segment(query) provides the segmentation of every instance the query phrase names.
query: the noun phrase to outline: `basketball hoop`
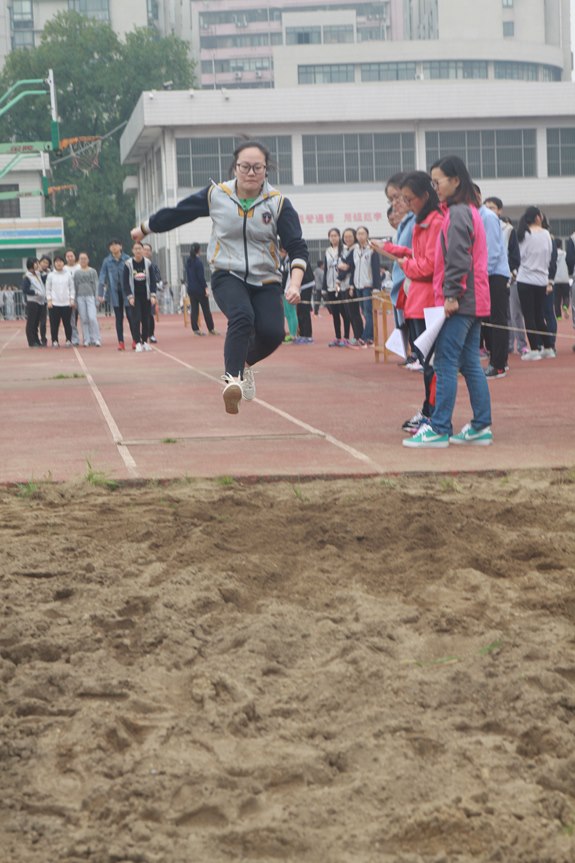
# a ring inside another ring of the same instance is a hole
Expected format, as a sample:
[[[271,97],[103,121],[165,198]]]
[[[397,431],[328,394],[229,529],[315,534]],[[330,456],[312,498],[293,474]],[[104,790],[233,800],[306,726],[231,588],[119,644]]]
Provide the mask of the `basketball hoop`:
[[[60,144],[61,149],[69,148],[73,169],[81,171],[86,176],[90,174],[92,170],[99,167],[99,160],[102,143],[102,138],[99,136],[82,136],[63,140]]]
[[[61,184],[63,185],[50,186],[48,189],[48,194],[50,195],[53,211],[56,206],[56,197],[57,193],[64,192],[68,192],[69,196],[74,196],[78,193],[78,188],[76,184]]]

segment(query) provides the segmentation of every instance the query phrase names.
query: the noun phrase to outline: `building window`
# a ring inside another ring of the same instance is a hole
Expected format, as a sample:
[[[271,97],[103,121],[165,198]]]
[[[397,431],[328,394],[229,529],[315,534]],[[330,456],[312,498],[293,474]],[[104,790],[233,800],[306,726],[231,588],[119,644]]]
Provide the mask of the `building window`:
[[[507,22],[503,22],[503,38],[510,38],[514,37],[514,22],[510,21],[505,21]]]
[[[32,0],[13,0],[12,7],[12,21],[14,28],[31,27],[33,26],[33,17]]]
[[[547,146],[548,172],[549,176],[575,176],[575,128],[547,129]]]
[[[177,138],[176,143],[178,188],[203,188],[213,179],[217,182],[229,177],[233,151],[241,140],[230,137],[210,138]],[[290,136],[258,136],[258,140],[270,150],[269,181],[273,184],[292,185],[292,153]]]
[[[502,0],[503,9],[504,8],[511,8],[515,5],[514,4],[513,0]]]
[[[354,43],[354,29],[352,25],[344,25],[340,26],[323,26],[323,44],[349,43]]]
[[[68,6],[69,10],[74,11],[92,18],[110,23],[109,4],[109,0],[68,0]]]
[[[415,80],[416,76],[416,64],[409,62],[390,63],[377,63],[361,64],[360,68],[361,80],[363,82],[378,81]]]
[[[303,135],[303,150],[304,183],[315,184],[385,182],[389,176],[398,171],[410,171],[415,169],[415,137],[413,133],[363,133],[352,134]]]
[[[19,218],[21,214],[20,211],[20,198],[12,198],[14,199],[0,200],[0,218]],[[2,184],[0,187],[0,192],[19,192],[19,184]]]
[[[494,130],[426,132],[426,158],[428,166],[434,164],[439,158],[449,155],[457,155],[465,162],[473,178],[501,178],[532,177],[536,176],[536,134],[534,129],[500,129]]]
[[[298,84],[321,84],[344,83],[354,83],[354,64],[327,64],[325,65],[308,65],[298,66]]]
[[[296,45],[321,44],[321,27],[298,28],[286,28],[286,45]]]
[[[12,37],[12,46],[13,50],[22,49],[29,49],[35,47],[35,39],[33,30],[14,30]]]
[[[422,63],[423,78],[428,79],[487,79],[488,75],[488,64],[484,61],[431,61]]]
[[[494,64],[494,78],[499,79],[530,80],[538,80],[538,64],[507,61],[496,61]]]

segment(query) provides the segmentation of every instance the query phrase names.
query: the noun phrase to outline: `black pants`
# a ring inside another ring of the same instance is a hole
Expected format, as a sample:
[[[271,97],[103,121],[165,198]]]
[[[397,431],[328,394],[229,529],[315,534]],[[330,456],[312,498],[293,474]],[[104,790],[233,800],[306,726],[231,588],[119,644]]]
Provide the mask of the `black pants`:
[[[47,305],[41,305],[41,311],[39,325],[40,340],[43,345],[47,343],[46,335],[47,329]]]
[[[548,333],[545,318],[545,308],[546,286],[518,282],[518,292],[528,340],[531,350],[539,350],[542,344],[546,348],[553,347],[553,338]],[[538,333],[546,333],[542,336]],[[538,331],[536,335],[533,331]]]
[[[132,308],[131,323],[130,321],[132,337],[135,342],[147,342],[149,338],[150,321],[151,311],[151,302],[149,301],[145,287],[140,291],[137,287],[134,296],[134,304]]]
[[[349,317],[354,338],[357,340],[362,338],[364,327],[364,322],[362,317],[360,307],[363,304],[357,301],[357,296],[354,292],[350,297],[350,301],[347,307]]]
[[[124,342],[124,331],[123,327],[124,311],[131,331],[132,308],[128,306],[120,305],[118,306],[114,306],[115,322],[118,342]]]
[[[39,325],[42,312],[43,306],[35,302],[26,302],[26,335],[29,347],[30,346],[41,344],[38,332]]]
[[[49,310],[50,329],[52,342],[58,342],[58,337],[60,322],[62,322],[66,341],[71,342],[72,337],[71,318],[72,308],[69,306],[53,306]]]
[[[556,317],[559,318],[562,316],[562,308],[570,308],[570,287],[569,283],[556,283],[554,285],[553,296],[554,294],[554,305]]]
[[[301,289],[301,298],[303,302],[297,305],[296,308],[298,323],[299,337],[312,338],[312,325],[311,316],[312,306],[311,308],[312,287]]]
[[[282,289],[279,283],[260,286],[253,286],[225,271],[220,271],[213,274],[211,283],[213,296],[228,322],[224,348],[225,371],[235,377],[242,375],[246,362],[251,366],[273,353],[284,341],[284,318]]]
[[[348,305],[338,301],[347,299],[347,291],[343,292],[330,292],[327,307],[332,316],[335,336],[337,340],[341,340],[342,336],[341,324],[343,323],[344,338],[349,338],[350,326],[350,322]]]
[[[155,333],[155,307],[150,304],[149,330],[150,339]]]
[[[493,327],[488,326],[482,327],[485,345],[490,354],[490,365],[499,370],[504,369],[508,361],[508,353],[509,333],[507,329],[509,317],[509,290],[507,277],[500,275],[489,275],[491,312],[488,321]]]
[[[199,309],[201,308],[204,318],[206,326],[210,332],[214,330],[214,323],[209,304],[209,298],[204,294],[201,295],[189,294],[190,301],[191,327],[194,332],[199,332]]]

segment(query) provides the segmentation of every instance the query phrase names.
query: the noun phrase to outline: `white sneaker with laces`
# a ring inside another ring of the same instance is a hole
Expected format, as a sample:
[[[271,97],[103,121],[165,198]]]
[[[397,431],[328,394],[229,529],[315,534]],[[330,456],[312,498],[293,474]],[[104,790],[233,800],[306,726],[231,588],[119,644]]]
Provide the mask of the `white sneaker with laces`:
[[[243,394],[242,381],[239,375],[236,379],[231,373],[227,373],[221,377],[226,383],[223,392],[223,396],[226,412],[230,414],[238,414],[239,410],[239,404],[242,399]]]
[[[542,355],[540,350],[528,350],[521,355],[521,360],[526,361],[538,361],[542,359]]]
[[[136,345],[135,350],[137,352],[143,352],[143,347],[142,343],[138,342]]]
[[[556,358],[557,354],[556,355],[556,350],[553,348],[542,348],[541,353],[542,358]]]
[[[152,351],[152,349],[150,345],[146,342],[142,343],[142,350],[148,352]]]
[[[242,394],[244,399],[249,401],[254,399],[256,395],[256,389],[253,368],[245,366],[242,383]]]

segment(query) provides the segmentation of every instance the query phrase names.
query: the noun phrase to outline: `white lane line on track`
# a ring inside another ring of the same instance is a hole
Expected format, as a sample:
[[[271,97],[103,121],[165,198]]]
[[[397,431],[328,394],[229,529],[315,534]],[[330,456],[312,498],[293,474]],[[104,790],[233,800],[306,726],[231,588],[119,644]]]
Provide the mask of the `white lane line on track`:
[[[255,402],[281,417],[287,421],[294,424],[309,433],[323,438],[329,443],[347,453],[347,454],[369,466],[376,473],[381,474],[385,473],[384,469],[369,457],[360,451],[327,433],[302,421],[297,418],[266,402],[256,398]],[[212,381],[221,383],[220,379],[195,367],[188,363],[154,346],[154,351],[167,357],[198,374]]]
[[[1,355],[4,351],[16,337],[16,336],[20,334],[20,330],[16,330],[10,338],[4,343],[0,349],[0,353]]]
[[[136,463],[128,448],[124,443],[119,429],[104,399],[86,365],[78,349],[74,346],[74,351],[78,361],[85,375],[94,396],[100,408],[111,433],[114,442],[130,476],[135,477],[139,476]]]

